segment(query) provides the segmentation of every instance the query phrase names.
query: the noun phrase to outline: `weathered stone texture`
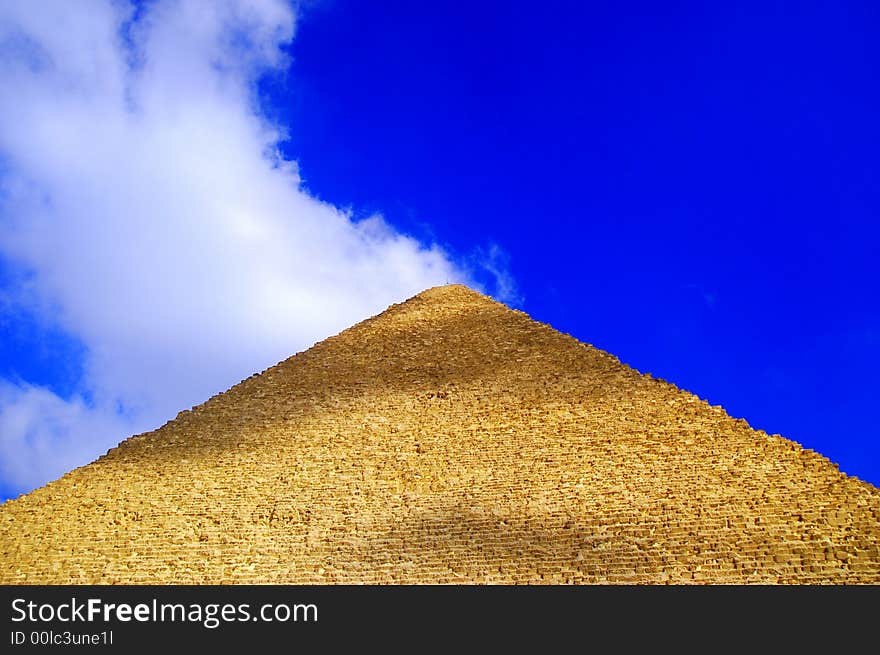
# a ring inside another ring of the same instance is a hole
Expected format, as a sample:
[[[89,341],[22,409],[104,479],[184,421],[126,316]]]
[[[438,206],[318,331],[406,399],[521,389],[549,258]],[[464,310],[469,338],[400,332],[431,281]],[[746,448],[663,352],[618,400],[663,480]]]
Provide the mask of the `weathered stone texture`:
[[[128,439],[96,461],[0,508],[0,583],[744,583],[880,583],[880,489],[842,473],[829,460],[786,439],[761,432],[665,382],[638,373],[611,356],[459,285],[431,289],[248,379],[154,431]]]

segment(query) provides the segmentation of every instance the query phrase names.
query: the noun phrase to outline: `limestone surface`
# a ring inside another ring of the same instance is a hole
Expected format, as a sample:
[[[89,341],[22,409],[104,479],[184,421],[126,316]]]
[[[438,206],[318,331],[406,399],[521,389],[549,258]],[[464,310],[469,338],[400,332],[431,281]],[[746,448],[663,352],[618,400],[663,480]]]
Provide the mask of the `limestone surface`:
[[[0,583],[880,583],[880,489],[842,473],[826,458],[778,435],[769,435],[682,390],[623,365],[616,358],[460,285],[432,288],[298,354],[189,410],[155,431],[131,437],[104,456],[31,493],[0,506]]]

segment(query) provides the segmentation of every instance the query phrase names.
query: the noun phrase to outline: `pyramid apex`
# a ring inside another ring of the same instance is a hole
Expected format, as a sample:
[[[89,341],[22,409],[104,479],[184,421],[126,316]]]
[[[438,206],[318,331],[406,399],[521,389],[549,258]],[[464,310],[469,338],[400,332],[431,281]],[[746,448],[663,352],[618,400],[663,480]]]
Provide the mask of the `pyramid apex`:
[[[462,283],[451,283],[428,288],[416,295],[414,298],[443,301],[452,300],[477,299],[492,300],[489,296]]]

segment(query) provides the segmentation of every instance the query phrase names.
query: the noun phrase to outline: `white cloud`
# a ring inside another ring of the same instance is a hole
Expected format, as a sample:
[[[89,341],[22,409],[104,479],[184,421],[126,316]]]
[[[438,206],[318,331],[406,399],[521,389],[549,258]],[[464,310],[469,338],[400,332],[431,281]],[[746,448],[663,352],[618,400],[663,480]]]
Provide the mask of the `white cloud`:
[[[481,269],[490,275],[493,280],[495,290],[493,295],[500,301],[513,306],[521,306],[524,302],[524,298],[520,293],[515,280],[510,270],[510,256],[498,243],[490,243],[487,249],[477,248],[471,257],[474,268]]]
[[[44,481],[46,473],[52,477],[83,464],[83,455],[91,458],[114,446],[128,427],[126,420],[111,412],[92,409],[79,397],[63,400],[49,390],[29,385],[13,385],[0,381],[0,474],[5,487],[27,489]]]
[[[43,2],[37,7],[27,0],[0,4],[0,80],[4,89],[0,118],[0,254],[29,275],[29,286],[16,288],[17,302],[47,316],[84,343],[88,353],[81,394],[65,400],[44,389],[22,384],[0,386],[0,480],[28,489],[90,460],[127,435],[149,429],[241,379],[424,288],[449,281],[467,281],[467,276],[443,251],[400,234],[378,216],[360,222],[301,191],[295,163],[281,160],[275,148],[281,130],[262,119],[255,103],[254,82],[261,71],[286,64],[280,46],[293,37],[295,18],[288,4],[272,0],[241,2],[155,2],[132,24],[133,10],[123,2]]]

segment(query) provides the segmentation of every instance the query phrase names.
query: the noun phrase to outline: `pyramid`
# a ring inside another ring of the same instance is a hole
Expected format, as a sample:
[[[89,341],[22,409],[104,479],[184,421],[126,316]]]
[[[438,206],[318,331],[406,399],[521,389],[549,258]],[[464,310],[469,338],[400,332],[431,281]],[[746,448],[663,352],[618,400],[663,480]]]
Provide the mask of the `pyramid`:
[[[151,432],[131,437],[96,461],[0,507],[0,583],[318,583],[880,583],[880,489],[842,473],[829,460],[786,439],[760,431],[668,383],[624,366],[614,357],[458,284],[430,289],[245,380]]]

